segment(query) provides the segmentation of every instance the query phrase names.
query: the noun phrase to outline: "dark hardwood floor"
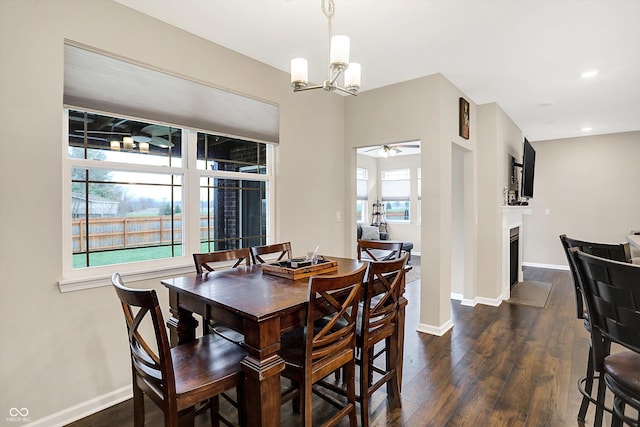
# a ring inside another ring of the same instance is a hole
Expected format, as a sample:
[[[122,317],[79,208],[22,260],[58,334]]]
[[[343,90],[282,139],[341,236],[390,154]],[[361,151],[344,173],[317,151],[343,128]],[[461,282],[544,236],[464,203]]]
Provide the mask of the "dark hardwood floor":
[[[461,306],[458,301],[452,301],[453,329],[440,338],[416,332],[418,322],[419,281],[407,285],[408,306],[404,357],[404,369],[401,408],[388,407],[383,387],[372,397],[372,426],[581,426],[576,417],[581,399],[575,384],[585,371],[589,343],[587,332],[575,317],[573,285],[568,271],[525,268],[525,279],[549,282],[553,285],[545,308],[503,303],[498,307],[479,305],[475,307]],[[74,427],[95,426],[132,426],[132,402],[127,401],[70,425]],[[150,402],[147,406],[147,426],[162,425],[162,415]],[[300,426],[300,419],[292,414],[291,404],[282,407],[283,426]],[[313,421],[319,421],[332,407],[316,398]],[[208,415],[196,419],[196,426],[208,426]],[[594,410],[591,404],[585,425],[592,425]],[[606,414],[604,426],[609,424],[610,418]]]

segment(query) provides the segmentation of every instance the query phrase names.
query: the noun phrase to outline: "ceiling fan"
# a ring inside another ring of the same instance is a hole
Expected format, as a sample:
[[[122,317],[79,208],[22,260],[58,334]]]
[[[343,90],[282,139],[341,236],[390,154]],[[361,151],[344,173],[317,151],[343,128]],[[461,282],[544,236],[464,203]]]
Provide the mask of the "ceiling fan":
[[[127,127],[123,124],[127,121],[121,121],[111,125],[111,130],[102,131],[100,130],[90,130],[86,132],[89,134],[97,134],[110,135],[127,136],[132,137],[134,142],[139,143],[147,143],[164,149],[175,146],[165,137],[178,131],[178,129],[166,126],[153,124],[145,126],[138,131],[125,132],[115,130],[115,128],[121,129]],[[85,132],[80,129],[75,132]]]
[[[410,148],[420,148],[420,144],[400,143],[394,144],[383,144],[379,146],[373,147],[368,150],[364,150],[367,152],[377,150],[377,154],[383,157],[392,157],[402,152],[402,150],[397,147]]]

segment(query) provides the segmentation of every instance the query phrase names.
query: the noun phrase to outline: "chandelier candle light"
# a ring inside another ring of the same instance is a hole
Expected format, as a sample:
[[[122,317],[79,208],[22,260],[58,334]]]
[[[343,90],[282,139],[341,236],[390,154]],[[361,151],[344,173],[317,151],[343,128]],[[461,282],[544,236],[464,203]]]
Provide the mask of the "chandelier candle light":
[[[309,84],[308,77],[308,63],[306,59],[302,58],[295,58],[291,60],[291,82],[294,92],[321,88],[327,91],[339,91],[347,94],[356,95],[360,87],[361,81],[361,67],[359,63],[349,63],[349,59],[350,41],[349,37],[342,35],[331,36],[331,24],[335,9],[333,0],[321,0],[321,9],[328,21],[329,45],[329,62],[328,79],[322,84]],[[344,87],[337,86],[336,80],[344,73]]]

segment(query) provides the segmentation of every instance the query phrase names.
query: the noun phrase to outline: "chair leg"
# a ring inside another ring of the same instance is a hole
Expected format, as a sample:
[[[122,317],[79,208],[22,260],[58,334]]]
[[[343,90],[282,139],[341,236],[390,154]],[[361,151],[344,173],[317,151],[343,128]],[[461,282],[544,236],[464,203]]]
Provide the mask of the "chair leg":
[[[353,359],[344,367],[345,381],[347,381],[347,405],[351,405],[351,409],[349,412],[349,417],[350,427],[357,427],[356,399],[355,382],[355,359]],[[363,398],[363,402],[364,401],[369,399]],[[365,426],[363,418],[363,427]]]
[[[244,411],[245,405],[244,398],[245,394],[245,390],[243,381],[241,381],[236,388],[236,393],[237,409],[239,424],[242,427],[246,426],[247,423],[245,409]]]
[[[216,396],[209,399],[209,405],[211,424],[212,427],[219,427],[220,425],[219,414],[219,396]]]
[[[360,375],[359,384],[361,420],[362,427],[368,427],[369,423],[368,414],[369,416],[369,387],[371,383],[372,373],[369,365],[372,363],[372,352],[368,351],[361,351]]]
[[[303,385],[300,388],[301,400],[303,403],[303,421],[302,425],[305,427],[312,427],[312,383],[305,381]]]
[[[304,408],[304,396],[303,389],[300,384],[300,383],[293,380],[291,380],[292,386],[296,388],[300,391],[299,392],[298,396],[293,398],[292,401],[292,407],[293,413],[298,414],[302,413],[301,412],[301,408]]]
[[[590,347],[589,353],[585,385],[584,390],[587,394],[591,395],[593,387],[594,372],[592,352]],[[590,401],[586,396],[583,396],[582,402],[580,408],[578,415],[578,420],[584,422]]]
[[[172,413],[170,417],[168,414],[165,417],[165,427],[194,427],[195,423],[195,418],[196,412],[194,407],[191,407],[177,413],[175,419]]]
[[[595,417],[593,427],[600,427],[602,424],[604,408],[606,386],[602,372],[598,381],[598,385],[597,396],[596,401],[597,401]]]
[[[388,358],[387,359],[386,371],[393,371],[393,374],[387,383],[388,387],[387,386],[388,393],[392,399],[396,407],[401,407],[400,390],[400,380],[398,377],[398,370],[397,370],[399,354],[398,349],[397,334],[396,334],[386,340]]]
[[[368,358],[368,364],[369,370],[368,368],[367,383],[367,389],[372,383],[373,385],[374,375],[374,371],[371,367],[371,366],[374,362],[375,346],[373,346],[369,348],[368,353],[369,351]]]
[[[611,423],[611,427],[622,427],[623,423],[621,418],[618,414],[617,409],[619,408],[621,413],[624,414],[624,402],[620,400],[616,395],[614,399],[612,419]],[[639,416],[640,418],[640,413]]]
[[[143,391],[137,386],[136,379],[134,375],[133,382],[133,393],[134,415],[134,427],[144,427],[145,421],[144,394]]]

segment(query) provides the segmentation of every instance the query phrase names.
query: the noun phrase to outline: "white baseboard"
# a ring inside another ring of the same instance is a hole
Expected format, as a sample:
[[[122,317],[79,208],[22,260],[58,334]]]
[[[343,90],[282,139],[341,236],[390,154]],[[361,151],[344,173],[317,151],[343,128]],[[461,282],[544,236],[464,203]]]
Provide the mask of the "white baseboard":
[[[474,300],[476,304],[482,304],[492,306],[496,306],[494,307],[500,306],[503,300],[503,296],[501,294],[499,297],[495,298],[475,297]]]
[[[474,299],[465,299],[463,295],[464,294],[455,293],[451,293],[450,299],[457,301],[460,301],[460,305],[474,307],[477,303],[478,302]]]
[[[523,267],[527,267],[544,268],[549,269],[562,270],[569,271],[569,269],[568,265],[563,265],[547,264],[537,263],[523,262],[522,265]]]
[[[442,325],[438,327],[421,323],[418,324],[417,331],[420,332],[427,333],[433,335],[440,336],[444,335],[447,331],[453,327],[453,323],[451,319],[450,319]]]
[[[477,304],[478,303],[477,298],[471,299],[466,299],[462,298],[460,299],[460,303],[462,306],[466,306],[475,307]]]
[[[132,388],[130,384],[126,386],[108,393],[50,415],[44,418],[29,423],[30,426],[44,426],[48,427],[55,426],[63,426],[75,421],[132,398]]]

